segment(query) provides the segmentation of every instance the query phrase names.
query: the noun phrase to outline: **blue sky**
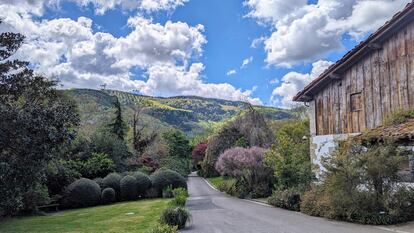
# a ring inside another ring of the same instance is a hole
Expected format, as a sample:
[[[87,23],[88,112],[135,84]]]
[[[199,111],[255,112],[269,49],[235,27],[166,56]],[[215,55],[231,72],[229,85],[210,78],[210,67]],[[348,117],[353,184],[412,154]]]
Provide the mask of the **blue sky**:
[[[10,30],[27,34],[27,44],[17,56],[30,60],[38,72],[61,79],[64,87],[98,88],[100,84],[107,83],[109,88],[138,92],[142,94],[162,96],[181,95],[197,95],[235,100],[247,100],[254,103],[282,107],[292,107],[291,97],[326,68],[362,40],[404,6],[410,0],[315,0],[311,1],[301,0],[145,0],[138,1],[108,0],[102,2],[94,0],[34,0],[30,1],[18,0],[12,4],[7,0],[0,0],[0,17],[6,19],[0,27],[2,31]],[[251,45],[256,40],[256,46]]]

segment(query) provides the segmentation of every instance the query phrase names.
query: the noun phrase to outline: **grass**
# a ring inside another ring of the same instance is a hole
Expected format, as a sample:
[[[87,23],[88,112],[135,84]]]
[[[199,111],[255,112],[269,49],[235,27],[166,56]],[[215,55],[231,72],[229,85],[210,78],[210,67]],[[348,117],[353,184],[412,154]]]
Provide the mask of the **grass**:
[[[151,200],[146,200],[131,202],[126,202],[103,206],[64,211],[45,216],[39,216],[15,218],[0,221],[0,232],[5,233],[21,233],[26,232],[35,233],[39,232],[46,233],[50,232],[69,233],[88,232],[86,233],[105,232],[135,232],[144,233],[156,225],[161,213],[168,205],[169,199],[155,199]]]
[[[219,185],[227,180],[228,180],[231,178],[221,176],[217,177],[207,178],[208,182],[212,185],[217,189],[218,189]]]

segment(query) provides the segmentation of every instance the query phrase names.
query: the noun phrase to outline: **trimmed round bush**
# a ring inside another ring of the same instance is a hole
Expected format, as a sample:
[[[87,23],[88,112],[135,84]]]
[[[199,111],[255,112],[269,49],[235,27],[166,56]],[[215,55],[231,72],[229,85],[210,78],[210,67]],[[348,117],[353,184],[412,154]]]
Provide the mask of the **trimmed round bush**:
[[[157,191],[159,196],[161,196],[163,189],[168,188],[166,187],[171,186],[172,189],[179,188],[187,188],[187,184],[185,179],[183,176],[176,172],[171,170],[165,169],[167,170],[159,170],[153,173],[150,177],[152,184],[153,188]]]
[[[122,178],[120,182],[121,194],[121,199],[124,200],[134,200],[138,198],[137,184],[136,180],[133,176],[129,175],[128,175],[123,178]]]
[[[103,179],[101,178],[96,178],[94,179],[93,179],[101,188],[102,190],[104,188]]]
[[[112,188],[106,188],[102,191],[101,198],[101,199],[104,204],[108,204],[114,202],[116,199],[116,194],[114,189]]]
[[[84,207],[92,206],[97,205],[100,203],[101,190],[98,184],[94,181],[84,178],[83,178],[76,181],[69,185],[67,190],[66,205],[73,208]]]
[[[161,216],[161,222],[168,225],[173,226],[178,226],[179,230],[185,227],[185,224],[190,215],[188,211],[185,208],[181,207],[171,207],[164,210],[164,211]]]
[[[148,175],[145,174],[141,172],[136,172],[132,174],[134,175],[132,176],[136,179],[137,189],[138,195],[142,197],[143,195],[144,197],[146,192],[150,187],[151,189],[152,182],[151,184],[151,180]]]
[[[112,188],[115,190],[116,196],[119,201],[120,197],[120,182],[122,178],[118,173],[109,173],[103,180],[103,188]]]

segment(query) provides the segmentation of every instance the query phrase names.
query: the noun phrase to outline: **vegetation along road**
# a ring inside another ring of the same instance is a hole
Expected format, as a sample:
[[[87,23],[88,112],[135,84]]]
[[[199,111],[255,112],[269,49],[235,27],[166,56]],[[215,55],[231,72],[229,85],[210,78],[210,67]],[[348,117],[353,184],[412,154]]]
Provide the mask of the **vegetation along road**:
[[[339,222],[309,216],[299,213],[266,206],[244,200],[233,198],[214,190],[201,178],[195,175],[191,175],[188,181],[188,185],[190,197],[187,201],[187,205],[192,215],[191,221],[188,226],[181,232],[190,233],[249,233],[253,232],[260,233],[301,233],[305,232],[310,233],[371,233],[391,232],[384,228]]]

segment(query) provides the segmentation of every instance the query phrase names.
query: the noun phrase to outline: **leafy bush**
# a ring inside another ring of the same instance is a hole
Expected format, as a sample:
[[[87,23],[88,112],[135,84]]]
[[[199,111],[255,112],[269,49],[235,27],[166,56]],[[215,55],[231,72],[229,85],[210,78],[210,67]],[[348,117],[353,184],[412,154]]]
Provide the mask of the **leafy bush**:
[[[185,224],[190,215],[188,211],[184,208],[180,207],[170,207],[163,211],[160,219],[162,223],[172,226],[178,226],[178,229],[181,229],[185,227]]]
[[[300,211],[301,193],[294,189],[287,189],[285,190],[280,190],[274,191],[274,192],[270,198],[269,196],[268,203],[271,205],[282,208],[295,211]]]
[[[84,177],[88,177],[92,178],[99,177],[103,177],[105,176],[114,170],[114,162],[109,158],[107,154],[101,153],[92,153],[91,158],[85,161],[83,165],[83,169],[82,173]]]
[[[159,169],[160,167],[160,166],[159,162],[155,160],[149,156],[148,155],[144,155],[140,158],[140,162],[146,170],[147,170],[151,173]]]
[[[157,226],[147,232],[148,233],[178,233],[178,227],[176,226],[172,226],[165,224],[158,224]]]
[[[100,203],[101,190],[99,186],[96,182],[85,178],[81,178],[68,186],[65,201],[65,206],[75,208],[81,207],[85,207],[97,205]]]
[[[105,188],[102,192],[101,197],[102,203],[107,204],[114,202],[116,199],[116,194],[114,189],[110,188]]]
[[[187,177],[188,175],[191,171],[191,163],[189,159],[188,158],[174,157],[165,157],[160,160],[160,167],[166,169],[172,170],[177,172],[184,177]]]
[[[313,178],[311,167],[309,144],[309,140],[303,140],[303,136],[307,136],[309,139],[309,125],[307,121],[286,121],[277,129],[276,136],[277,144],[272,146],[265,154],[265,163],[273,169],[274,173],[274,179],[275,185],[278,190],[294,188],[300,188],[303,192],[307,190]]]
[[[108,174],[103,180],[103,187],[105,188],[109,187],[114,189],[118,200],[120,199],[120,182],[122,178],[118,173],[110,173],[112,174]]]
[[[182,188],[177,188],[177,189],[172,190],[174,199],[171,201],[171,205],[175,206],[179,206],[184,207],[187,199],[188,197],[188,191],[186,189]]]
[[[121,179],[120,183],[121,195],[121,199],[124,200],[134,200],[138,198],[138,188],[136,180],[133,176],[128,175]]]
[[[90,142],[90,146],[91,152],[99,153],[103,153],[107,155],[110,160],[114,161],[115,171],[121,171],[125,169],[126,158],[127,159],[133,156],[129,149],[125,141],[117,137],[110,133],[103,132],[92,135]]]
[[[237,196],[242,197],[250,197],[254,198],[263,197],[270,195],[272,187],[271,177],[272,171],[269,167],[265,165],[263,156],[265,152],[265,149],[257,147],[245,148],[237,147],[225,151],[219,158],[216,164],[216,170],[220,172],[221,175],[234,177],[237,181],[236,184]]]
[[[48,189],[49,195],[53,196],[54,195],[61,194],[65,187],[72,183],[76,180],[80,178],[80,174],[76,171],[75,170],[70,168],[66,162],[62,160],[58,160],[60,161],[54,161],[48,164],[46,172],[46,185]]]
[[[163,189],[169,186],[170,186],[174,189],[175,188],[184,187],[182,188],[187,188],[187,186],[185,178],[175,171],[169,170],[160,169],[152,174],[150,178],[152,182],[152,187],[158,192],[158,196],[161,196],[162,192]]]
[[[237,189],[236,184],[237,181],[234,179],[228,179],[230,180],[225,180],[218,185],[217,189],[222,192],[224,192],[230,195],[234,196],[238,196],[238,192],[239,193]]]
[[[324,160],[323,164],[326,169],[324,183],[315,187],[304,195],[301,208],[304,213],[336,219],[369,224],[392,224],[414,219],[414,190],[398,186],[398,173],[401,162],[405,160],[399,153],[395,144],[387,142],[363,147],[358,143],[354,141],[348,141],[340,144],[339,149],[335,151],[332,157]]]
[[[150,179],[149,176],[141,172],[135,172],[131,175],[136,179],[137,189],[138,195],[143,197],[148,189],[150,188],[152,184]]]
[[[171,186],[167,186],[169,187],[164,188],[162,192],[162,197],[165,198],[172,198],[173,196],[173,190]]]

